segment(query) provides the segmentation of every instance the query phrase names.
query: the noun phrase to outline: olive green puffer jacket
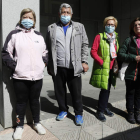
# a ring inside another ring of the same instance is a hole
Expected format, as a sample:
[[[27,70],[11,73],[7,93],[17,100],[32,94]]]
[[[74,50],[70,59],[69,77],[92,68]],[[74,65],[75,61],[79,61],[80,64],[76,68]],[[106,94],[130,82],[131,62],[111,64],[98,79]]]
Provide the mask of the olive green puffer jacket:
[[[126,39],[120,48],[118,54],[118,59],[123,62],[129,63],[129,64],[125,72],[125,79],[128,79],[136,81],[135,80],[137,79],[138,69],[138,64],[135,59],[138,53],[137,43],[136,42],[136,37],[134,36],[133,36],[126,38]]]

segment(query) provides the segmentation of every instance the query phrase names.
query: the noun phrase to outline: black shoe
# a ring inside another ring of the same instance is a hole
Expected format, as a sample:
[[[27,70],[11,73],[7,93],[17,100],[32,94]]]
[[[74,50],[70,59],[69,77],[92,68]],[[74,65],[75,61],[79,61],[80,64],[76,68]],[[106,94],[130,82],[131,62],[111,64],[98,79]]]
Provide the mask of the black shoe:
[[[106,119],[103,112],[101,112],[97,111],[96,114],[97,119],[98,119],[103,122],[107,121],[106,120]]]
[[[140,124],[140,111],[136,111],[134,114],[136,122],[139,124]]]
[[[136,122],[134,117],[134,113],[133,112],[129,112],[128,115],[128,122],[132,123],[133,124],[137,123]]]
[[[110,110],[109,108],[105,108],[105,110],[104,114],[110,117],[113,117],[114,115]]]

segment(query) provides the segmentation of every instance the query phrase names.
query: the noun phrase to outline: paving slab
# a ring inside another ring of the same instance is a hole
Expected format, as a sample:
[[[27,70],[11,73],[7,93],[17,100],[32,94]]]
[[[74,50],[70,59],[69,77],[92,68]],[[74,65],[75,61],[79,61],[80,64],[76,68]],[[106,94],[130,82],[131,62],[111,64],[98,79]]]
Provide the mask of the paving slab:
[[[12,133],[8,133],[4,135],[0,135],[0,140],[13,140],[12,135],[14,134]]]
[[[94,126],[90,126],[83,129],[84,131],[90,134],[95,138],[97,139],[101,139],[110,135],[112,135],[116,133],[117,133],[117,131],[113,129],[106,125],[103,124],[105,123],[100,123],[102,124],[95,124]]]
[[[22,135],[22,139],[20,140],[58,140],[58,138],[57,138],[45,128],[46,129],[46,133],[45,135],[41,135],[37,134],[37,133],[32,127],[32,125],[26,125],[25,123],[24,128],[24,130]],[[0,140],[13,140],[12,136],[14,131],[14,128],[7,128],[9,129],[5,129],[5,130],[0,132]]]
[[[1,124],[0,126],[0,131],[3,131],[4,129]]]
[[[81,130],[81,127],[75,125],[74,120],[73,120],[70,118],[66,117],[63,121],[56,121],[56,120],[55,118],[49,119],[45,121],[41,121],[42,124],[52,133],[57,137],[60,138],[60,136],[65,134],[68,133],[73,132],[71,131]]]
[[[61,140],[71,140],[69,139],[78,140],[101,140],[99,139],[108,140],[126,140],[126,138],[128,138],[127,140],[132,139],[128,137],[132,136],[131,137],[136,133],[135,137],[138,138],[139,134],[138,132],[140,128],[139,129],[139,125],[135,124],[130,124],[123,116],[116,114],[112,117],[108,117],[106,116],[107,121],[103,123],[104,122],[101,122],[92,114],[87,111],[84,110],[83,116],[84,122],[84,123],[81,128],[81,126],[75,126],[74,121],[74,114],[72,111],[71,116],[72,117],[68,117],[62,121],[56,121],[56,119],[54,118],[44,121],[41,121],[44,126],[52,133],[58,138]],[[112,103],[116,106],[115,107],[119,105],[120,106],[119,110],[123,109],[125,105],[125,101],[123,100],[115,103]],[[124,110],[121,111],[125,112]],[[94,108],[93,111],[95,111]]]

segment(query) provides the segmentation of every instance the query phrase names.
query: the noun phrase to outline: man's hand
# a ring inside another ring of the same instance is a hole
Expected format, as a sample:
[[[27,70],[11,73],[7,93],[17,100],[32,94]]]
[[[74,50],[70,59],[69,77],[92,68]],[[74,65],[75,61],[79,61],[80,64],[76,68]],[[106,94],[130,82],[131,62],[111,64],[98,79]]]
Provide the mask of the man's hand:
[[[82,63],[83,71],[86,72],[87,72],[89,68],[88,64],[84,63]]]
[[[136,56],[135,60],[138,62],[140,62],[140,56]]]

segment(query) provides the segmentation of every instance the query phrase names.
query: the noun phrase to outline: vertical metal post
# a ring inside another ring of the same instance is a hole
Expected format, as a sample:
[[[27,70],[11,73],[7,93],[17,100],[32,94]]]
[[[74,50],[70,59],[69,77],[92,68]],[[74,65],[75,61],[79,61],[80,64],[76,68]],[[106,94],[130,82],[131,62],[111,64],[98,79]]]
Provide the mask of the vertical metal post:
[[[3,94],[3,90],[2,75],[2,58],[1,51],[0,52],[0,123],[4,128],[4,107]],[[0,49],[1,47],[0,51],[1,50],[3,46],[3,41],[2,30],[3,32],[2,27],[2,0],[0,0]]]

